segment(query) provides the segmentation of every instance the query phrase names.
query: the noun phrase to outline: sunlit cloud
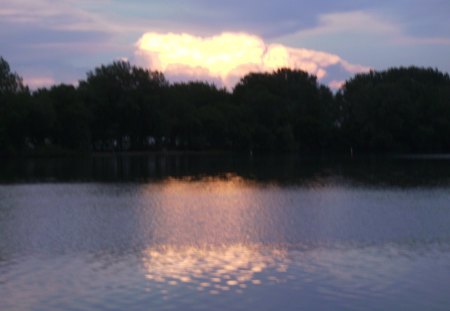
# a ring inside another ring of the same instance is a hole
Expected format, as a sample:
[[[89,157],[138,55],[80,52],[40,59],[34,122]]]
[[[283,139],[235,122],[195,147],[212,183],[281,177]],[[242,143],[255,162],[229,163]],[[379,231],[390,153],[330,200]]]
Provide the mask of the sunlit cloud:
[[[450,40],[447,14],[449,7],[448,1],[417,1],[412,5],[405,6],[404,1],[375,4],[369,1],[334,1],[320,0],[296,10],[299,5],[299,1],[287,0],[261,3],[255,0],[218,2],[202,0],[175,3],[161,0],[144,1],[82,0],[2,0],[0,7],[0,30],[1,54],[20,75],[35,72],[37,76],[44,75],[40,69],[45,64],[50,74],[58,83],[81,79],[87,71],[98,65],[105,64],[125,54],[133,63],[136,50],[141,58],[137,65],[146,65],[153,69],[165,69],[165,74],[171,81],[206,80],[231,87],[248,71],[261,71],[297,63],[298,68],[307,70],[321,78],[321,82],[330,85],[330,81],[348,79],[356,72],[367,69],[354,64],[368,65],[377,69],[384,69],[391,66],[407,65],[430,66],[449,71],[448,57],[450,46]],[[215,67],[220,63],[228,69],[216,73],[209,64],[168,60],[168,52],[160,48],[135,46],[137,39],[141,36],[141,42],[152,34],[142,35],[150,29],[154,35],[166,36],[170,32],[179,37],[181,31],[191,34],[191,38],[204,43],[227,41],[220,33],[225,30],[237,32],[242,30],[260,37],[231,32],[234,47],[222,45],[219,51],[235,53],[230,61],[216,60]],[[338,63],[328,66],[321,65],[318,51],[327,51],[325,58]],[[314,57],[308,56],[308,51],[313,52]],[[251,47],[241,47],[245,43]],[[240,51],[246,55],[238,56]]]
[[[227,88],[231,88],[238,82],[241,77],[250,72],[269,72],[281,68],[288,68],[304,70],[322,79],[327,76],[327,68],[331,66],[340,66],[347,72],[352,74],[369,70],[370,68],[364,66],[351,64],[336,55],[324,52],[299,48],[293,48],[279,44],[267,43],[260,37],[244,33],[223,33],[219,35],[210,37],[200,37],[184,33],[180,34],[171,33],[165,34],[151,32],[143,34],[137,43],[136,54],[140,62],[154,70],[162,71],[169,77],[184,78],[188,80],[194,78],[198,80],[218,81]]]

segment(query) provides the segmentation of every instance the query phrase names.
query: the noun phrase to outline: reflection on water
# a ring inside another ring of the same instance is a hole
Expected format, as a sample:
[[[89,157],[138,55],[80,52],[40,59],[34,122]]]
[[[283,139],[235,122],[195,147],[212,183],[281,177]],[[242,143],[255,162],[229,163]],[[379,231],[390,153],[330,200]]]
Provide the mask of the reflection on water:
[[[259,230],[253,230],[256,226],[255,221],[259,208],[254,204],[258,199],[250,182],[244,180],[240,177],[233,175],[228,175],[220,178],[210,177],[194,180],[190,178],[176,179],[170,178],[156,185],[150,184],[142,188],[142,204],[151,204],[153,208],[149,209],[142,209],[141,230],[149,230],[155,243],[196,246],[244,243],[250,241],[255,242],[255,235],[265,228],[264,223],[258,224]],[[148,228],[148,220],[152,220],[152,227]]]
[[[210,294],[217,294],[221,291],[228,291],[233,290],[237,293],[242,293],[247,286],[260,285],[262,281],[258,276],[266,269],[276,270],[278,277],[272,276],[268,279],[274,281],[279,279],[281,274],[287,271],[288,263],[286,256],[286,250],[280,249],[266,249],[255,246],[247,246],[242,244],[217,247],[176,247],[172,246],[154,247],[145,250],[143,260],[147,272],[145,277],[152,281],[162,283],[167,286],[183,283],[191,285],[198,291],[206,291]]]
[[[118,155],[77,158],[44,158],[2,159],[0,166],[0,183],[16,182],[72,182],[76,181],[127,182],[143,182],[164,180],[169,177],[198,179],[208,176],[222,176],[232,173],[249,180],[281,184],[320,185],[349,183],[353,185],[374,186],[383,186],[390,185],[406,187],[415,186],[450,186],[450,155],[442,155],[379,157],[335,158],[302,158],[294,155],[276,156],[259,156],[251,157],[243,155],[179,154],[148,154],[146,155]]]
[[[182,284],[189,285],[199,291],[205,291],[211,294],[232,290],[238,293],[249,286],[262,284],[257,275],[267,268],[273,269],[281,273],[287,270],[286,251],[275,245],[263,247],[252,243],[259,238],[258,233],[266,228],[264,223],[255,224],[255,213],[262,210],[253,204],[258,201],[252,183],[236,175],[229,174],[221,177],[166,179],[156,187],[152,184],[142,189],[143,198],[149,202],[158,202],[155,208],[142,210],[144,214],[142,226],[148,226],[147,219],[153,219],[152,234],[153,240],[160,244],[149,246],[143,253],[143,261],[145,265],[147,279],[170,286]],[[257,225],[260,229],[254,230]]]
[[[245,167],[230,160],[221,167],[218,158],[201,170],[201,160],[169,159],[160,168],[158,160],[132,161],[108,175],[109,163],[102,169],[92,168],[77,175],[63,169],[37,172],[39,164],[30,175],[21,175],[28,183],[2,183],[0,188],[0,305],[2,310],[284,310],[312,309],[329,310],[447,310],[450,302],[447,290],[450,285],[450,186],[445,179],[446,164],[421,163],[422,181],[407,174],[408,165],[396,167],[385,177],[381,172],[393,164],[374,164],[372,169],[344,164],[308,165],[304,161],[282,162],[250,160]],[[64,182],[40,183],[45,175]],[[438,169],[436,180],[429,177]],[[157,173],[162,167],[169,167],[166,171]],[[78,183],[67,183],[74,178]]]

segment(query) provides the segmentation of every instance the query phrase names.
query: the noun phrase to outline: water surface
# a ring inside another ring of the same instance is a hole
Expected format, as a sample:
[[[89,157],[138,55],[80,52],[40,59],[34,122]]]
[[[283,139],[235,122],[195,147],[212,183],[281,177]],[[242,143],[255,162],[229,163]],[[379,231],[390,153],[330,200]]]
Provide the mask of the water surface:
[[[450,281],[450,161],[445,157],[342,160],[316,160],[293,157],[182,156],[154,156],[102,157],[79,159],[45,159],[9,160],[2,163],[0,174],[0,303],[3,310],[298,310],[448,310]]]

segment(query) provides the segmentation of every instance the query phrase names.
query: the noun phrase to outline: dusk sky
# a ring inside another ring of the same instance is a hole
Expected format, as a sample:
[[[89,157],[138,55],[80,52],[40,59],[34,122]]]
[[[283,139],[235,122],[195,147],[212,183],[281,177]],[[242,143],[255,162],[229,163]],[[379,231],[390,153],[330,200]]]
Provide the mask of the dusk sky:
[[[419,66],[432,67],[450,73],[450,0],[319,0],[313,1],[291,0],[229,0],[225,1],[195,0],[176,1],[164,0],[1,0],[0,13],[0,55],[8,61],[14,71],[18,72],[32,88],[61,83],[74,83],[86,77],[86,72],[102,64],[108,64],[115,60],[126,59],[133,64],[164,72],[170,81],[189,80],[207,80],[231,88],[242,75],[250,71],[269,71],[281,67],[302,69],[318,76],[320,81],[334,88],[356,73],[372,69],[380,70],[395,66]]]

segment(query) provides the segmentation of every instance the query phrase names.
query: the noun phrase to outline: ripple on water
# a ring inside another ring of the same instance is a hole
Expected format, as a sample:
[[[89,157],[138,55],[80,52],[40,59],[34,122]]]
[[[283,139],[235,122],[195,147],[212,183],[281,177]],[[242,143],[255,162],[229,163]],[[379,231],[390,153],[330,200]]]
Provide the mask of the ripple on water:
[[[8,192],[0,202],[0,303],[4,310],[171,310],[225,309],[230,310],[297,310],[299,306],[305,309],[394,310],[400,307],[410,310],[447,310],[450,302],[446,289],[450,286],[450,213],[448,206],[450,195],[446,189],[419,189],[412,192],[399,189],[342,188],[319,185],[313,188],[254,184],[239,178],[224,179],[184,180],[169,179],[160,183],[142,184],[66,184],[28,185],[0,186],[0,193]]]

